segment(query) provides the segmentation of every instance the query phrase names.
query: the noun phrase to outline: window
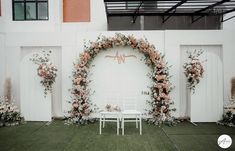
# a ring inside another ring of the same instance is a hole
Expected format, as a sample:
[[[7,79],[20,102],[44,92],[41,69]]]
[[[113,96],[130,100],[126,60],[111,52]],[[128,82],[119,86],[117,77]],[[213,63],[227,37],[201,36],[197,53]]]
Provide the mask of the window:
[[[17,21],[30,20],[48,20],[48,0],[12,0],[13,12],[13,20]]]

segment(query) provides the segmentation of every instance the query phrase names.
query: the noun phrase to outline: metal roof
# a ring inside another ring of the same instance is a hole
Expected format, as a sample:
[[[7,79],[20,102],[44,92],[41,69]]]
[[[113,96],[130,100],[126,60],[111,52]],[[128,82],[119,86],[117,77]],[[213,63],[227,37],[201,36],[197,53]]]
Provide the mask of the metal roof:
[[[135,22],[137,16],[162,16],[163,23],[167,21],[171,16],[191,16],[192,18],[192,22],[194,22],[205,16],[222,16],[223,18],[223,15],[235,11],[235,0],[144,0],[140,1],[134,0],[104,0],[106,11],[106,13],[107,17],[114,16],[132,16],[133,18],[133,22]],[[235,17],[235,16],[231,17],[231,18]]]

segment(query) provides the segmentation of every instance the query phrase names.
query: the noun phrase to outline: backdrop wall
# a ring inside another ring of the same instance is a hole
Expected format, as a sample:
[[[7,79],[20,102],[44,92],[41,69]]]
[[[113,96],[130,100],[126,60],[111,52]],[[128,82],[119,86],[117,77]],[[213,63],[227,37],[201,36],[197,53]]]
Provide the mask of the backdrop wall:
[[[35,71],[37,71],[37,66],[30,61],[30,58],[32,58],[32,53],[28,53],[21,61],[20,66],[20,95],[21,95],[20,99],[24,101],[21,101],[21,107],[20,105],[22,115],[25,119],[27,121],[51,121],[52,114],[51,109],[51,94],[48,94],[48,95],[44,97],[44,91],[40,84],[39,85],[40,79],[40,78]]]
[[[4,58],[5,54],[4,50],[5,46],[4,47],[5,43],[5,35],[0,33],[0,95],[3,95],[3,91],[4,77],[5,73],[4,75],[5,69],[5,56]]]
[[[61,72],[62,74],[61,62],[62,58],[61,57],[61,47],[51,46],[39,46],[35,47],[31,46],[26,46],[28,47],[21,47],[21,67],[20,72],[24,69],[27,73],[26,75],[23,71],[23,73],[21,73],[21,81],[19,81],[25,83],[23,82],[27,79],[31,80],[31,79],[36,82],[32,82],[29,83],[36,84],[35,83],[39,86],[36,88],[41,89],[36,92],[30,93],[26,95],[21,97],[21,100],[27,100],[21,102],[21,107],[25,106],[26,110],[29,102],[23,105],[22,106],[22,102],[25,102],[35,97],[35,95],[41,95],[41,96],[42,97],[37,97],[34,104],[37,104],[37,102],[46,102],[44,101],[38,101],[40,100],[44,100],[44,99],[48,101],[48,98],[44,98],[42,95],[43,93],[42,90],[43,90],[41,84],[39,84],[41,79],[37,76],[35,66],[29,59],[31,57],[32,59],[32,54],[36,53],[37,52],[45,50],[49,50],[53,53],[50,54],[50,59],[58,69],[56,80],[57,81],[53,86],[53,92],[51,96],[50,97],[51,99],[48,104],[42,104],[37,106],[42,106],[41,107],[43,111],[44,109],[44,113],[50,112],[50,115],[54,117],[59,117],[63,116],[62,112],[62,101],[61,94],[62,96],[61,85]],[[24,85],[20,84],[21,95],[23,94],[22,93],[23,89],[27,89]],[[32,91],[36,91],[35,85],[32,85],[31,87],[30,85]],[[33,112],[37,112],[39,111],[33,110],[28,110],[27,111]],[[27,74],[34,74],[33,78],[32,78]],[[28,67],[31,67],[31,72],[29,71]],[[48,108],[46,107],[49,103],[50,107]],[[38,107],[37,109],[38,110],[42,110]],[[22,63],[23,62],[26,64],[22,65]],[[38,105],[33,106],[34,107]],[[34,90],[32,89],[35,88]]]
[[[20,72],[19,67],[21,52],[21,47],[32,46],[57,46],[61,47],[61,53],[62,59],[61,63],[62,73],[61,87],[62,91],[61,95],[62,101],[62,107],[61,114],[64,114],[64,111],[68,110],[71,106],[66,102],[71,99],[68,89],[71,88],[71,78],[70,78],[73,67],[73,62],[83,50],[83,46],[84,40],[89,41],[95,41],[98,35],[102,34],[109,36],[114,36],[115,32],[61,32],[57,32],[52,34],[50,33],[9,33],[3,36],[5,40],[4,48],[0,46],[1,52],[5,51],[0,57],[1,62],[5,58],[7,58],[1,67],[1,74],[3,75],[2,79],[10,75],[13,81],[13,93],[16,97],[18,106],[20,103],[20,93],[19,74]],[[173,76],[171,80],[175,88],[171,94],[172,99],[175,103],[174,105],[177,110],[174,114],[176,117],[181,116],[180,96],[181,92],[180,83],[180,76],[181,66],[180,61],[181,57],[180,48],[181,45],[221,45],[223,52],[222,56],[223,60],[223,92],[224,96],[222,100],[227,101],[229,96],[230,88],[230,78],[235,75],[235,69],[231,67],[235,64],[233,56],[235,56],[235,51],[233,51],[235,44],[233,40],[233,36],[235,32],[231,31],[174,31],[133,31],[129,32],[125,31],[121,31],[121,33],[128,34],[133,34],[136,38],[146,37],[150,43],[154,44],[159,51],[166,53],[166,58],[170,65],[173,65],[170,71]],[[140,69],[136,65],[136,69]],[[6,71],[3,71],[5,67]]]
[[[203,77],[200,81],[200,83],[196,86],[195,93],[189,91],[186,87],[186,78],[183,72],[183,67],[181,71],[180,82],[180,97],[181,95],[180,103],[180,112],[179,110],[181,116],[191,117],[191,122],[215,122],[219,120],[223,112],[223,97],[223,86],[222,53],[222,47],[219,45],[181,45],[181,67],[188,59],[187,51],[192,52],[195,50],[204,50],[203,54],[201,54],[199,58],[203,63],[205,71]]]

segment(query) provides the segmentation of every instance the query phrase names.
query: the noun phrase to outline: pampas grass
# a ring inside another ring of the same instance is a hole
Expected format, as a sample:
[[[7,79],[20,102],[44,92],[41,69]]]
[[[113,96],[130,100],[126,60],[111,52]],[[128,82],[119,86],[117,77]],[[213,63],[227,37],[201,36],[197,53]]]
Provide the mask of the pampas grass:
[[[235,78],[234,76],[231,80],[231,98],[234,99],[235,99]]]
[[[5,79],[4,90],[4,95],[7,99],[9,102],[12,98],[12,92],[11,94],[12,90],[12,87],[11,78],[9,77]]]

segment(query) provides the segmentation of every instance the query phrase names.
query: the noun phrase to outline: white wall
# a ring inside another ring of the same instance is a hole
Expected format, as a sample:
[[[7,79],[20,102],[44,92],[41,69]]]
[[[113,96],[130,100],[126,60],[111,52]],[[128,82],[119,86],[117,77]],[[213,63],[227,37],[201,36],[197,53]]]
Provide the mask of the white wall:
[[[19,88],[20,90],[19,81],[19,75],[20,51],[22,46],[61,46],[62,50],[62,103],[63,111],[65,111],[71,107],[67,103],[70,99],[70,94],[68,90],[71,86],[71,80],[70,78],[73,67],[73,61],[78,57],[79,53],[83,50],[83,46],[84,40],[89,41],[95,41],[98,35],[103,34],[109,36],[113,36],[115,32],[104,32],[84,32],[70,33],[64,32],[52,34],[50,33],[7,33],[5,37],[6,41],[3,49],[0,45],[0,50],[4,50],[4,53],[0,54],[2,59],[4,55],[7,58],[5,63],[1,64],[1,73],[5,75],[11,75],[13,82],[13,93],[18,99],[18,105],[19,103]],[[170,70],[172,75],[172,83],[174,84],[175,88],[171,94],[173,100],[178,111],[173,114],[176,116],[180,116],[179,112],[180,108],[180,67],[180,45],[222,45],[223,52],[223,56],[224,84],[224,101],[228,100],[228,95],[230,91],[230,81],[231,77],[235,75],[235,68],[233,68],[235,61],[234,59],[235,53],[234,49],[235,45],[233,36],[235,32],[221,31],[176,31],[170,30],[172,31],[144,31],[142,32],[138,31],[120,32],[126,34],[134,34],[137,38],[144,37],[148,39],[150,43],[154,44],[158,50],[165,52],[166,58],[170,65],[173,65]],[[3,69],[6,68],[6,71]]]
[[[91,74],[90,79],[92,81],[89,86],[94,93],[91,97],[92,102],[93,102],[102,110],[104,110],[107,104],[116,105],[123,109],[124,105],[129,103],[130,104],[136,104],[136,109],[144,113],[146,109],[150,106],[146,104],[146,100],[151,98],[150,97],[142,94],[142,92],[150,91],[148,87],[152,85],[150,78],[146,75],[151,72],[151,69],[145,64],[143,59],[144,55],[135,50],[134,52],[131,47],[115,47],[117,48],[110,49],[106,51],[100,52],[93,61],[92,64],[93,67],[90,70]],[[107,55],[111,56],[115,56],[117,52],[121,55],[135,55],[136,57],[125,58],[125,62],[118,63],[118,61],[111,58],[106,58]]]
[[[79,32],[90,31],[103,31],[107,30],[107,20],[106,16],[104,3],[103,0],[90,0],[91,4],[90,6],[91,20],[90,22],[72,23],[62,23],[61,26],[61,31],[70,31],[74,32],[81,31]]]
[[[229,20],[224,22],[223,25],[223,29],[226,30],[235,30],[235,17]],[[224,17],[224,20],[229,18],[235,16],[235,12],[231,12],[233,13],[226,14]]]
[[[62,0],[49,0],[49,21],[12,21],[12,0],[2,0],[2,15],[0,19],[0,96],[3,92],[2,86],[5,78],[9,75],[12,79],[13,87],[13,95],[16,96],[18,106],[20,102],[19,66],[22,46],[58,46],[62,48],[62,103],[63,111],[67,111],[70,107],[67,103],[70,99],[70,95],[67,89],[71,88],[71,80],[69,77],[73,68],[73,62],[78,56],[83,49],[83,44],[84,40],[89,40],[94,41],[99,34],[109,35],[113,36],[115,32],[107,32],[107,23],[103,0],[91,0],[91,22],[85,23],[62,23]],[[190,30],[148,31],[123,31],[120,33],[133,34],[137,37],[145,37],[161,51],[166,53],[166,58],[169,64],[174,66],[170,70],[173,76],[172,81],[175,86],[175,88],[171,94],[173,100],[178,111],[173,115],[180,116],[179,109],[180,111],[180,72],[180,45],[222,45],[223,53],[223,61],[224,79],[223,84],[224,88],[224,101],[227,101],[229,97],[230,87],[230,78],[235,75],[235,68],[233,68],[235,62],[234,58],[235,54],[235,43],[234,39],[235,31],[234,32],[235,18],[229,21],[224,23],[224,30],[215,30],[205,31],[198,30],[194,31]]]
[[[40,32],[44,31],[49,32],[55,31],[57,26],[58,26],[59,20],[59,15],[58,17],[59,12],[58,5],[59,7],[60,0],[49,0],[49,5],[48,3],[49,9],[49,20],[47,21],[13,21],[12,18],[12,1],[10,0],[2,0],[2,20],[0,20],[0,24],[1,28],[0,27],[0,32]]]
[[[91,0],[91,22],[69,23],[64,23],[63,20],[63,5],[62,0],[49,0],[48,7],[49,5],[49,20],[47,21],[13,21],[12,18],[12,1],[10,0],[2,0],[2,15],[0,18],[0,32],[56,32],[65,31],[70,32],[85,31],[89,31],[106,30],[107,28],[107,23],[105,10],[103,1],[101,0]]]
[[[67,77],[70,76],[71,76],[71,71],[73,70],[72,61],[74,61],[76,57],[78,57],[80,52],[82,52],[84,48],[84,41],[88,42],[89,40],[92,41],[96,41],[98,36],[102,34],[103,35],[107,36],[111,36],[111,37],[115,35],[115,32],[79,32],[77,35],[75,42],[76,45],[75,46],[74,50],[70,50],[71,48],[64,50],[61,51],[67,51],[63,53],[67,53],[64,55],[62,55],[62,61],[63,61],[62,65],[63,67],[61,68],[65,69],[62,74],[63,74],[63,79],[64,81],[62,82],[63,86],[62,88],[63,90],[63,108],[64,106],[63,110],[65,111],[67,110],[72,106],[65,101],[66,100],[71,100],[68,91],[71,87],[71,79]],[[154,33],[151,31],[140,32],[138,31],[122,31],[121,33],[128,35],[132,35],[132,34],[137,38],[144,38],[146,37],[149,41],[151,43],[155,45],[160,52],[164,52],[164,32],[162,31],[155,31]],[[143,90],[146,90],[146,88],[143,88]],[[70,53],[66,52],[69,51],[70,51]],[[76,55],[76,56],[74,55],[75,53]],[[65,66],[66,68],[66,69],[64,68]]]
[[[40,78],[37,74],[37,66],[30,61],[30,58],[32,58],[33,54],[31,50],[28,49],[30,48],[25,47],[21,49],[24,51],[29,53],[22,58],[22,59],[20,63],[20,99],[22,100],[20,103],[20,107],[22,116],[24,117],[26,121],[51,121],[52,117],[51,104],[51,94],[46,94],[48,95],[44,96],[44,90],[40,83]]]
[[[26,59],[25,58],[26,56],[43,50],[49,50],[52,52],[50,56],[50,59],[57,68],[58,70],[57,74],[56,81],[53,85],[53,89],[52,90],[53,92],[51,96],[51,104],[50,112],[53,117],[59,117],[63,116],[62,109],[62,89],[61,91],[62,86],[61,85],[62,67],[61,62],[62,64],[61,47],[51,46],[35,46],[37,47],[29,46],[23,47],[21,47],[21,50],[20,55],[21,53],[20,59],[21,57],[20,62],[21,62]],[[26,62],[25,66],[26,65],[28,67],[34,66],[35,65],[31,63],[33,62]],[[42,91],[43,89],[38,81],[37,85],[39,85],[39,89],[41,87],[41,90],[38,91]],[[31,77],[26,77],[24,78],[20,77],[20,79],[26,79]],[[22,68],[27,68],[21,66],[20,70],[24,70]],[[22,90],[22,85],[20,85],[20,89]],[[25,70],[25,71],[29,72],[30,75],[31,73],[27,70]],[[40,100],[39,97],[37,101]],[[39,80],[37,79],[32,79],[35,80]],[[22,96],[19,97],[23,98]],[[30,95],[27,96],[30,97]],[[42,101],[44,99],[43,97]],[[20,82],[22,82],[21,80]],[[33,83],[32,81],[31,83]],[[21,92],[20,94],[22,94]]]
[[[1,33],[0,34],[0,96],[2,96],[4,91],[3,87],[4,83],[5,75],[5,52],[4,48],[5,42],[5,35]]]
[[[201,80],[200,78],[200,83],[196,85],[195,93],[189,91],[186,87],[186,82],[187,80],[184,74],[184,70],[185,69],[181,68],[180,87],[180,115],[185,114],[185,110],[188,111],[186,115],[193,122],[216,122],[221,119],[221,115],[223,114],[223,99],[223,85],[222,54],[222,49],[221,45],[181,45],[181,67],[182,67],[184,63],[188,61],[188,54],[185,52],[189,51],[192,52],[196,50],[203,50],[204,52],[198,57],[203,63],[205,71]]]
[[[222,31],[212,30],[210,31],[166,31],[165,34],[165,50],[167,59],[173,66],[171,69],[171,73],[175,74],[174,75],[172,79],[172,81],[176,87],[174,91],[173,90],[172,95],[175,100],[175,106],[179,111],[180,109],[180,103],[179,105],[180,97],[180,76],[179,72],[181,67],[180,66],[180,45],[222,45],[223,53],[223,66],[224,82],[223,86],[224,92],[224,101],[227,101],[230,90],[230,81],[231,77],[235,75],[235,68],[233,68],[234,64],[235,64],[235,60],[233,59],[235,55],[235,51],[233,51],[234,47],[233,34],[235,32],[229,31]],[[176,112],[176,116],[180,116],[178,112]]]
[[[47,21],[12,21],[12,1],[10,0],[1,0],[2,2],[2,16],[0,16],[0,32],[61,32],[65,31],[69,32],[80,31],[102,31],[107,30],[107,19],[105,11],[105,7],[103,1],[104,0],[90,0],[91,2],[91,22],[71,23],[63,23],[63,7],[62,0],[49,0],[49,20]],[[235,24],[235,18],[232,19],[223,23],[223,29],[228,30],[234,30]],[[225,15],[225,19],[235,15],[235,12],[233,12]]]

